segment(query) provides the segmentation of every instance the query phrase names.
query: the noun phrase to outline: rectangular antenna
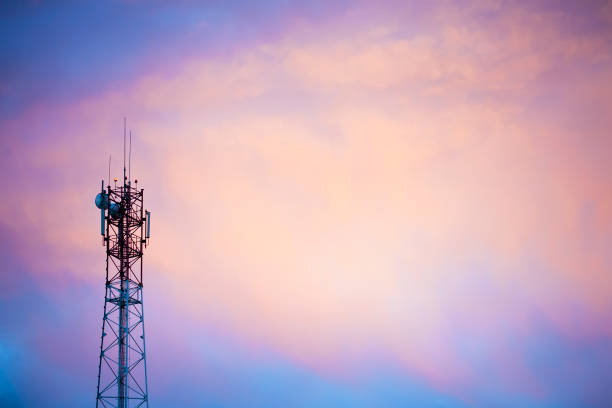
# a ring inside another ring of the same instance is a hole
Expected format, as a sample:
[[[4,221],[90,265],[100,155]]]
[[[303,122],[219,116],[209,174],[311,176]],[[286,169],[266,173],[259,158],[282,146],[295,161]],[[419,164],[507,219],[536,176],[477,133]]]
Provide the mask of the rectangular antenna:
[[[146,211],[146,239],[149,239],[150,237],[150,227],[151,213],[148,211]]]
[[[101,235],[104,236],[105,234],[105,211],[103,205],[101,209]],[[101,193],[104,194],[104,182],[102,179],[101,186]]]

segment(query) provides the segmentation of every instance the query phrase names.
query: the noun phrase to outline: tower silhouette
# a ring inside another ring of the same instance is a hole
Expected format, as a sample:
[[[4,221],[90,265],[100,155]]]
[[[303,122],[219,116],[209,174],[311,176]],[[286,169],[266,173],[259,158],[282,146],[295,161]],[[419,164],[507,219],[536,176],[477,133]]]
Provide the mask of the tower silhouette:
[[[104,307],[98,373],[96,408],[125,408],[148,407],[148,399],[143,302],[143,273],[142,256],[150,235],[150,213],[144,210],[143,199],[143,189],[138,190],[136,179],[133,186],[126,174],[125,163],[123,185],[117,186],[117,178],[112,188],[109,184],[105,189],[102,180],[102,191],[96,196],[95,203],[101,212],[101,233],[106,251],[106,273]]]

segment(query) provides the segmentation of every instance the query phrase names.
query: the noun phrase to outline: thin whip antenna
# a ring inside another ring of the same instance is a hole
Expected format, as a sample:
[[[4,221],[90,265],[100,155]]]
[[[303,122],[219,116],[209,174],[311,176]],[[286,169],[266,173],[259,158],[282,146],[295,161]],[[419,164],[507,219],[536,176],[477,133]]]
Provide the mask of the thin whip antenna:
[[[123,146],[124,150],[123,159],[124,181],[124,185],[125,185],[126,175],[126,168],[125,164],[126,160],[126,119],[124,116],[124,135]]]
[[[131,153],[132,137],[132,133],[130,129],[129,136],[129,147],[128,166],[128,179],[131,183]]]
[[[111,171],[111,163],[112,155],[109,154],[108,169],[108,184],[110,187],[110,181],[111,181],[110,177]]]

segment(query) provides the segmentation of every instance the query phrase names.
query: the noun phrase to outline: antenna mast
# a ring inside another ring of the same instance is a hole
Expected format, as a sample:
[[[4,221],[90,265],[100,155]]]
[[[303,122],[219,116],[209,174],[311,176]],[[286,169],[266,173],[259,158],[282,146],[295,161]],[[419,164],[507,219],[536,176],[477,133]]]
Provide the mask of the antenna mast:
[[[131,154],[132,136],[132,132],[130,129],[129,136],[129,147],[128,166],[128,181],[132,182],[131,181]]]
[[[124,185],[126,184],[126,138],[126,119],[124,116],[124,129],[123,148],[123,161]]]
[[[105,291],[98,373],[96,408],[148,408],[148,397],[143,304],[143,267],[142,263],[143,251],[148,242],[150,231],[150,212],[144,209],[143,189],[138,189],[137,180],[134,187],[126,178],[126,120],[124,117],[124,186],[110,185],[110,156],[109,160],[109,185],[97,195],[95,202],[101,213],[101,231],[106,249],[106,268]]]

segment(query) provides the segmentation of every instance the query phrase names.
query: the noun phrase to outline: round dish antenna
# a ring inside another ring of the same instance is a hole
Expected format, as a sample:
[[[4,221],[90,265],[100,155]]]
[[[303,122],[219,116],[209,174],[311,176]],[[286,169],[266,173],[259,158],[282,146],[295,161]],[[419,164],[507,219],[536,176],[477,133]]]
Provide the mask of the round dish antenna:
[[[98,209],[106,210],[109,206],[109,201],[108,196],[105,192],[101,192],[96,195],[95,200],[95,204]]]

